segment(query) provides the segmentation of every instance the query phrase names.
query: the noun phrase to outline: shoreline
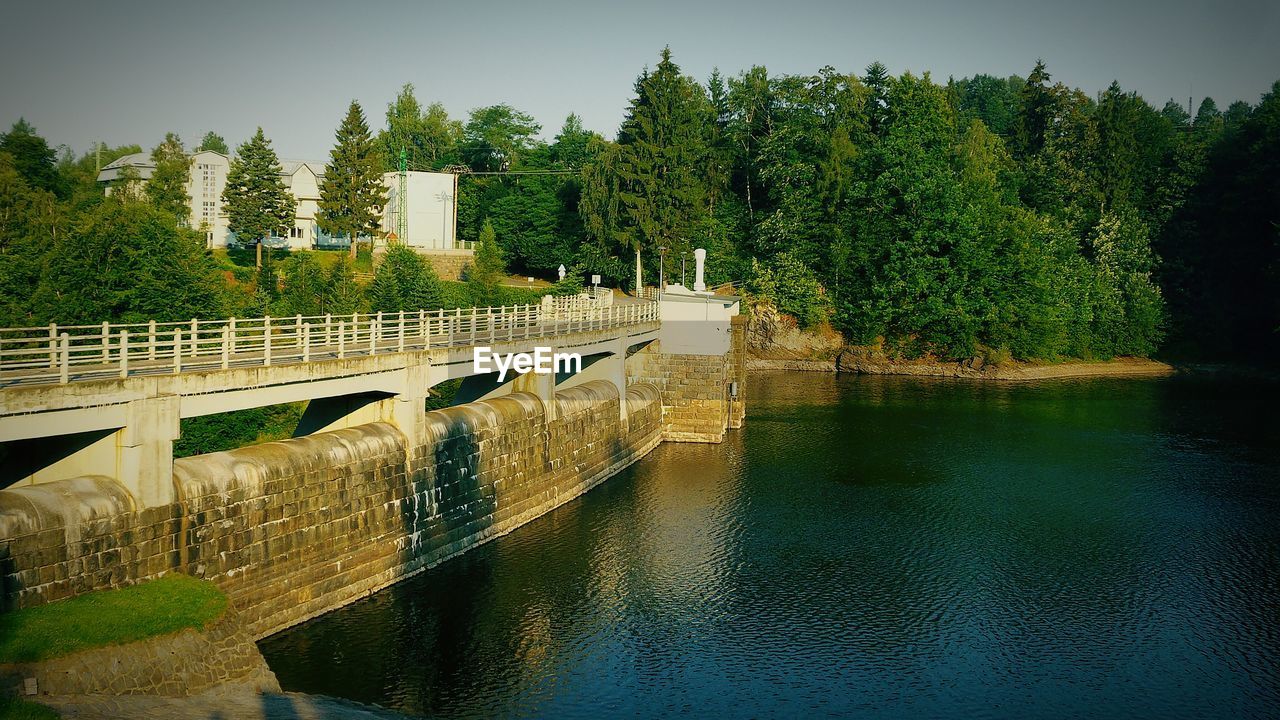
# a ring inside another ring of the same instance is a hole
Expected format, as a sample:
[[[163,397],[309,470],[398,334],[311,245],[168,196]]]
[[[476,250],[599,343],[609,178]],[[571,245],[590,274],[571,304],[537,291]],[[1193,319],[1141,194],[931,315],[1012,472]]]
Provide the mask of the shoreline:
[[[1174,366],[1159,361],[1140,358],[1123,358],[1106,361],[1071,361],[1053,364],[1020,364],[1009,366],[976,366],[960,362],[947,363],[937,362],[874,360],[850,357],[846,353],[837,358],[822,360],[777,359],[748,356],[747,369],[751,371],[792,371],[951,378],[1014,382],[1095,377],[1158,377],[1171,375],[1177,372]]]

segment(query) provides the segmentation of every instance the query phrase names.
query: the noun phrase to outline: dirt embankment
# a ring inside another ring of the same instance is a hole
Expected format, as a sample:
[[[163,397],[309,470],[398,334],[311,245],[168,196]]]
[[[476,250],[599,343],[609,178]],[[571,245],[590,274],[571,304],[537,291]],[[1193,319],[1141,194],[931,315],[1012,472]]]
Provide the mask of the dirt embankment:
[[[839,333],[827,326],[809,330],[801,330],[794,319],[767,306],[758,306],[752,309],[748,327],[748,368],[754,370],[782,370],[962,378],[1015,381],[1103,376],[1116,377],[1157,376],[1173,374],[1175,368],[1164,363],[1142,358],[1119,358],[1108,361],[1073,361],[1057,363],[1029,363],[1013,361],[990,364],[979,357],[957,362],[926,358],[913,360],[895,359],[885,356],[877,347],[847,346]]]

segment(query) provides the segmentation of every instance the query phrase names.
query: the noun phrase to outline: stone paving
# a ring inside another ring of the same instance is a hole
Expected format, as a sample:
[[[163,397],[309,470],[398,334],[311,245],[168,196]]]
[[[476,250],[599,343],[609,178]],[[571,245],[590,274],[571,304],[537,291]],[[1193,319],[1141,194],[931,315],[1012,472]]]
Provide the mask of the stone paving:
[[[169,720],[177,718],[195,720],[407,720],[409,716],[381,708],[325,696],[296,693],[266,693],[214,691],[200,695],[182,698],[143,696],[41,696],[38,701],[55,709],[66,719],[87,720]]]

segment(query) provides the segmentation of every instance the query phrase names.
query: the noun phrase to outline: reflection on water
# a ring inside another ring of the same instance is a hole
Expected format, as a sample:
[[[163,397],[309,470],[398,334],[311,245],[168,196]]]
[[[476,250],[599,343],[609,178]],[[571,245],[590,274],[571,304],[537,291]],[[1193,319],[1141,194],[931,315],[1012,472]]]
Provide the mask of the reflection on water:
[[[379,594],[260,643],[286,689],[330,694],[441,717],[760,716],[856,715],[866,717],[1266,717],[1280,705],[1280,613],[1280,427],[1276,387],[1190,379],[1061,381],[1038,386],[774,373],[752,377],[748,426],[721,445],[663,445],[628,471],[525,528]]]

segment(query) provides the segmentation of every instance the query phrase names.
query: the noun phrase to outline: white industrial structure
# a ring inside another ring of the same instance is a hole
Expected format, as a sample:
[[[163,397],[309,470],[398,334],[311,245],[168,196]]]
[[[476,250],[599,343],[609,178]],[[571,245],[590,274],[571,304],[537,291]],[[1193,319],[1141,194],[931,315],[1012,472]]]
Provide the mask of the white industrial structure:
[[[406,172],[405,177],[406,237],[396,239],[409,247],[425,251],[463,249],[456,239],[456,176],[448,173]],[[206,150],[191,154],[190,180],[187,189],[190,200],[189,226],[204,233],[207,247],[222,248],[237,241],[230,231],[222,197],[230,167],[230,158],[222,153]],[[316,222],[320,183],[326,168],[325,162],[281,160],[281,179],[297,202],[294,224],[287,236],[268,239],[267,246],[309,249],[320,247],[347,247],[347,238],[332,238],[320,230]],[[140,182],[144,183],[150,179],[155,166],[148,153],[134,153],[120,158],[102,168],[97,178],[109,195],[117,187],[126,168],[131,168]],[[400,173],[390,172],[383,175],[383,183],[387,190],[381,223],[382,236],[390,235],[397,227],[397,214],[400,210]]]

